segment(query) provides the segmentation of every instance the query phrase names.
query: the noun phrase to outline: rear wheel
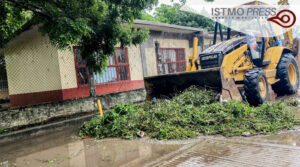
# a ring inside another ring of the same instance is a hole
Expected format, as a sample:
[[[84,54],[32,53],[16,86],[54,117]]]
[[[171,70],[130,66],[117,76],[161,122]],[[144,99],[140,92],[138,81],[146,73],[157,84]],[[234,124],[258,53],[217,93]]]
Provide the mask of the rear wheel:
[[[247,100],[250,105],[257,106],[264,103],[268,99],[269,95],[269,87],[265,73],[262,69],[254,69],[245,74],[244,86],[245,96]]]
[[[281,80],[271,86],[273,89],[275,93],[276,93],[279,95],[286,95],[295,94],[297,91],[299,87],[299,71],[298,66],[294,57],[290,54],[285,54],[281,59],[277,67],[277,71],[276,78]]]

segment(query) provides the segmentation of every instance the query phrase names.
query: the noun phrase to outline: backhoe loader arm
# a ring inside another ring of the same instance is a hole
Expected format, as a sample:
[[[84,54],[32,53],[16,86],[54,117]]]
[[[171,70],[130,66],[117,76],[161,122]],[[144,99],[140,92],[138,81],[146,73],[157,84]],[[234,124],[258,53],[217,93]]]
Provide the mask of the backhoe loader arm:
[[[194,71],[202,69],[198,67],[198,69],[197,70],[195,62],[197,60],[198,56],[198,38],[196,37],[194,37],[193,42],[193,56],[191,56],[189,57],[189,61],[186,71]]]

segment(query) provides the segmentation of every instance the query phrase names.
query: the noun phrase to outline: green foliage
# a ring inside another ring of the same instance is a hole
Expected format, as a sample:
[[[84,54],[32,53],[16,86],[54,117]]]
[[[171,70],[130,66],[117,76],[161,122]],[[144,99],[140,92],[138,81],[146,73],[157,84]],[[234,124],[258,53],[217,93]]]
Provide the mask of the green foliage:
[[[138,19],[151,21],[158,22],[158,20],[151,15],[146,12],[142,12],[140,18]]]
[[[0,134],[5,133],[7,133],[9,131],[1,128],[0,129]]]
[[[5,47],[9,40],[14,37],[20,28],[31,18],[32,14],[30,11],[27,11],[20,8],[11,6],[6,3],[4,2],[6,1],[0,1],[0,48],[1,48]]]
[[[48,164],[57,163],[58,164],[71,158],[67,157],[65,157],[59,158],[61,157],[57,157],[53,159],[45,160],[44,162]]]
[[[243,135],[244,131],[253,135],[258,134],[267,134],[277,132],[282,129],[287,129],[292,128],[295,124],[295,118],[290,108],[295,104],[283,101],[272,103],[266,103],[258,107],[252,107],[240,101],[233,101],[223,104],[216,101],[217,94],[210,90],[199,89],[195,87],[191,87],[182,93],[177,95],[170,100],[159,100],[158,104],[149,101],[142,105],[138,106],[130,103],[123,105],[117,105],[112,112],[105,114],[104,117],[97,117],[88,122],[84,123],[80,130],[80,136],[89,136],[99,138],[116,137],[120,137],[128,139],[139,137],[138,132],[144,132],[147,136],[161,140],[176,139],[184,139],[193,138],[200,135],[211,135],[220,134],[226,136],[230,136]]]
[[[121,42],[121,46],[126,46],[132,44],[136,45],[143,42],[148,36],[148,31],[143,29],[142,30],[132,29],[132,25],[133,19],[139,17],[142,10],[150,8],[159,1],[155,0],[140,0],[136,1],[128,0],[59,0],[52,1],[38,0],[2,0],[0,3],[0,39],[1,44],[0,48],[4,47],[10,39],[17,35],[17,31],[30,19],[30,24],[35,24],[40,26],[40,31],[44,34],[48,34],[52,43],[59,48],[64,49],[72,44],[81,46],[83,57],[87,60],[88,66],[100,71],[106,66],[106,60],[109,55],[113,54],[115,45]],[[125,25],[126,22],[130,24]]]
[[[134,133],[138,132],[137,125],[139,121],[138,119],[140,115],[139,114],[139,109],[138,107],[134,105],[129,103],[130,104],[121,105],[117,105],[114,110],[113,112],[108,112],[110,113],[105,114],[103,118],[99,118],[97,117],[93,118],[90,122],[86,122],[83,127],[82,127],[80,132],[80,136],[93,136],[97,138],[112,137],[132,138],[137,135]]]
[[[196,14],[190,12],[182,11],[180,9],[182,5],[180,4],[175,3],[173,6],[169,5],[163,4],[155,9],[155,12],[153,17],[150,15],[144,12],[140,18],[140,19],[152,21],[156,21],[165,23],[191,27],[207,29],[208,31],[214,30],[214,25],[215,25],[214,21],[210,20],[210,19],[200,15]]]

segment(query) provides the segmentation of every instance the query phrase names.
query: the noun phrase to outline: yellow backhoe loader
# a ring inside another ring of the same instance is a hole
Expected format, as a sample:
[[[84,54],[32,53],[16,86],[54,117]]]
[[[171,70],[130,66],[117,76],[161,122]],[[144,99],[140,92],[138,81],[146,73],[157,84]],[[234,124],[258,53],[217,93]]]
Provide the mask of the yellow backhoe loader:
[[[189,63],[186,72],[145,78],[145,85],[147,92],[149,98],[166,96],[183,90],[193,85],[209,88],[219,91],[223,100],[245,100],[250,104],[256,106],[261,104],[269,100],[274,100],[275,96],[274,91],[278,95],[286,95],[295,94],[299,87],[299,71],[295,56],[297,51],[290,47],[281,46],[278,37],[266,38],[255,38],[257,46],[254,50],[250,41],[254,41],[252,36],[240,34],[231,38],[231,32],[229,27],[227,31],[227,40],[223,41],[223,32],[220,24],[216,22],[214,37],[214,45],[206,49],[199,56],[197,53],[198,39],[194,37],[193,56],[189,58]],[[293,44],[292,32],[290,30],[286,35],[288,43]],[[222,42],[216,43],[218,34]]]

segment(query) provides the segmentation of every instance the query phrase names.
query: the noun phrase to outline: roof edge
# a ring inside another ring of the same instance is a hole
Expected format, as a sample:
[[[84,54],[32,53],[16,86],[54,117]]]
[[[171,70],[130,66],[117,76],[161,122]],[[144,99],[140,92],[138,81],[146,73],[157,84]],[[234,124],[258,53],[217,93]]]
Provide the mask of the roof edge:
[[[136,19],[133,23],[137,25],[142,25],[146,26],[148,25],[162,27],[167,28],[171,28],[181,30],[186,30],[198,32],[200,31],[204,31],[204,29],[197,28],[184,26],[177,25],[164,23],[151,21]]]

